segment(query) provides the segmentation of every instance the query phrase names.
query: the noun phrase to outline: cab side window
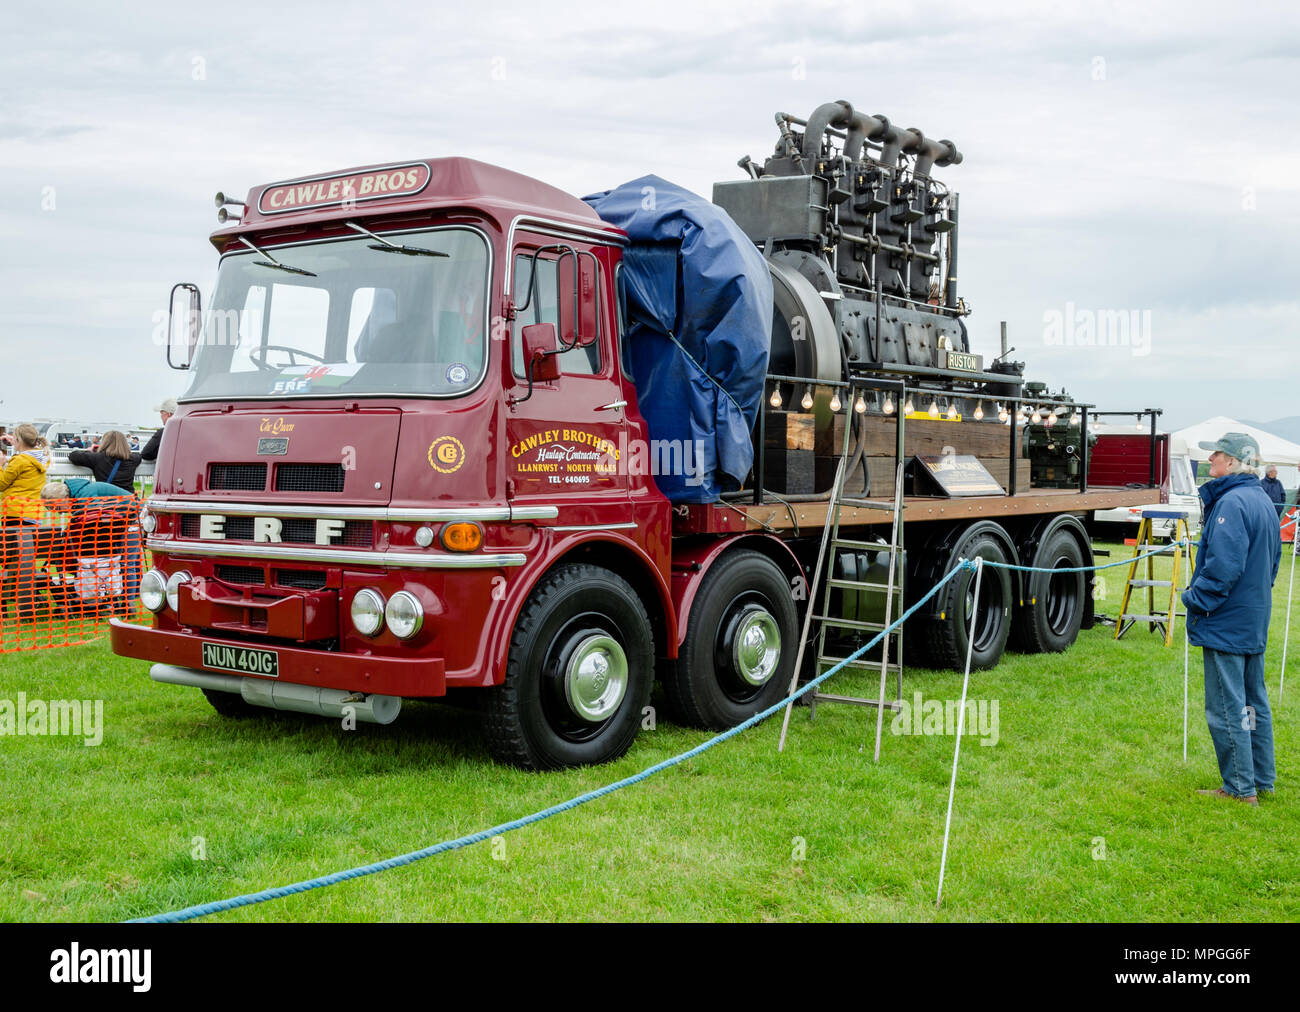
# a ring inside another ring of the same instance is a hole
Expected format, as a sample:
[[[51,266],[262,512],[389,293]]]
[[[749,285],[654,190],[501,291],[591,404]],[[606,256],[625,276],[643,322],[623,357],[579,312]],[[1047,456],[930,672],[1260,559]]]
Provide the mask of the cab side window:
[[[525,377],[522,347],[522,327],[536,323],[548,322],[556,325],[557,335],[561,332],[560,299],[574,300],[572,270],[560,271],[557,260],[544,254],[536,259],[536,274],[528,307],[517,312],[513,325],[511,349],[513,371],[520,379]],[[601,373],[601,363],[598,332],[583,335],[591,343],[572,348],[559,355],[560,370],[563,375],[592,376]],[[534,262],[531,254],[516,254],[513,273],[514,303],[520,307],[529,296],[529,284]],[[563,345],[563,336],[558,338]]]

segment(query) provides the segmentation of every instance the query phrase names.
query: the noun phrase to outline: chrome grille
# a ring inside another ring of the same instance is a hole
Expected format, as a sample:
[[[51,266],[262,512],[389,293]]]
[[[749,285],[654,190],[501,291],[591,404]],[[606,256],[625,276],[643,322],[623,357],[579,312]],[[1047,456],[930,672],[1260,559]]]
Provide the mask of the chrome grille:
[[[364,520],[349,520],[344,522],[343,529],[331,541],[331,545],[365,548],[373,547],[373,522]],[[281,519],[281,541],[286,543],[315,545],[316,541],[315,519],[293,517]],[[226,540],[237,541],[252,541],[254,533],[254,518],[246,516],[226,516],[222,529]],[[183,514],[180,519],[181,537],[191,539],[200,539],[200,517],[195,514]]]

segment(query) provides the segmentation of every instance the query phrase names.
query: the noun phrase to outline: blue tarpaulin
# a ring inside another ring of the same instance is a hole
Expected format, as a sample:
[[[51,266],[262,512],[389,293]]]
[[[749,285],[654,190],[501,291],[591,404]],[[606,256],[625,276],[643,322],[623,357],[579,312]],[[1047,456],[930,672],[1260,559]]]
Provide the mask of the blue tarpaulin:
[[[653,439],[691,447],[694,474],[655,474],[659,489],[674,503],[713,502],[720,492],[740,488],[753,463],[751,432],[761,404],[770,346],[773,307],[771,279],[762,254],[722,209],[699,196],[652,174],[584,199],[601,218],[627,231],[631,240],[621,268],[628,324],[626,346],[641,413]]]

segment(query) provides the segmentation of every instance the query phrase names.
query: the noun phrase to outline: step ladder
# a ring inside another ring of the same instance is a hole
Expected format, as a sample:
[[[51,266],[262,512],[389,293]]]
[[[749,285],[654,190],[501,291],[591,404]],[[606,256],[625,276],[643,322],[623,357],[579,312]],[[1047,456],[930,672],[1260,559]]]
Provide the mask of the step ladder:
[[[1189,583],[1194,564],[1191,552],[1187,511],[1172,509],[1144,509],[1140,523],[1113,638],[1118,640],[1137,623],[1146,622],[1150,631],[1162,630],[1166,647],[1171,646],[1176,619],[1186,614],[1177,610],[1177,592]],[[1154,556],[1146,557],[1146,579],[1135,578],[1143,554],[1158,547],[1151,538],[1154,519],[1173,520],[1173,545],[1163,547],[1163,552],[1172,555],[1173,565],[1171,580],[1154,579]],[[1146,589],[1147,604],[1145,613],[1132,613],[1129,609],[1134,605],[1132,591]],[[1164,612],[1156,611],[1156,593],[1158,587],[1162,598],[1168,587],[1168,605]],[[1186,581],[1180,583],[1181,564],[1184,551],[1183,541],[1189,542],[1186,550],[1188,566]]]
[[[847,658],[857,647],[842,654],[828,652],[830,633],[842,630],[850,635],[863,633],[864,642],[890,625],[903,610],[903,486],[905,462],[900,459],[896,469],[893,502],[882,502],[843,495],[852,426],[846,423],[844,443],[833,484],[821,548],[808,597],[809,605],[790,689],[795,690],[812,621],[818,622],[816,646],[816,676]],[[879,670],[880,686],[877,698],[860,698],[815,690],[806,696],[812,720],[820,703],[840,703],[877,708],[874,759],[880,761],[884,709],[898,711],[902,698],[903,636],[901,627],[881,640],[879,661],[860,658],[845,665],[846,669]],[[875,509],[892,513],[891,534],[888,544],[840,537],[840,514],[843,507]],[[883,623],[831,614],[832,594],[839,589],[843,597],[863,591],[884,591]],[[889,553],[887,581],[860,578],[854,565],[851,576],[837,575],[836,563],[842,553]],[[777,751],[783,751],[793,703],[787,707]],[[886,699],[890,671],[897,672],[897,691],[894,699]],[[904,418],[898,417],[898,445],[902,447]],[[815,607],[820,587],[820,608]]]

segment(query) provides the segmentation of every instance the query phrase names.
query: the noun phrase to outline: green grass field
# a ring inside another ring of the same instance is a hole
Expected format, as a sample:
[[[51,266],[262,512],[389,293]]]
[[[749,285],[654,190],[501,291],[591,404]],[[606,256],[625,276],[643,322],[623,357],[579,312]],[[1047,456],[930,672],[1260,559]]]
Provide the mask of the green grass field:
[[[1300,753],[1295,732],[1300,713],[1300,622],[1283,706],[1277,700],[1289,558],[1277,583],[1267,671],[1276,724],[1279,791],[1256,808],[1194,795],[1220,783],[1203,714],[1200,651],[1192,649],[1189,761],[1182,763],[1183,653],[1140,627],[1116,644],[1107,625],[1090,630],[1064,655],[1007,655],[996,669],[972,676],[971,697],[999,703],[999,742],[964,740],[943,908],[934,905],[954,738],[887,733],[879,766],[871,758],[875,712],[844,705],[795,710],[787,751],[777,754],[778,718],[646,782],[502,838],[349,883],[220,915],[212,920],[768,920],[1268,921],[1300,918]],[[103,699],[105,731],[97,748],[68,737],[0,737],[0,920],[118,920],[280,885],[394,855],[507,821],[646,768],[710,737],[661,722],[614,765],[554,774],[526,774],[492,764],[480,740],[474,711],[409,703],[395,725],[345,731],[335,722],[284,714],[237,722],[218,717],[197,690],[153,684],[144,662],[115,658],[102,640],[90,645],[0,656],[0,698]],[[904,695],[956,700],[961,673],[909,670]],[[1123,569],[1109,571],[1101,612],[1117,613]],[[870,676],[840,676],[831,690],[868,695]]]

